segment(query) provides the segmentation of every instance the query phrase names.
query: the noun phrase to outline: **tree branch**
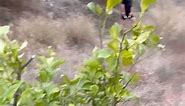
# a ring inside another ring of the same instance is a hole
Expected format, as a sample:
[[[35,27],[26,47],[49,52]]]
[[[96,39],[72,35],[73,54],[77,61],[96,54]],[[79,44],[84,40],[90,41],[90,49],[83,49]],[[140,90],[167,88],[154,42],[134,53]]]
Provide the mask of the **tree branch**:
[[[136,73],[136,71],[132,76],[126,83],[123,87],[123,89],[125,89],[133,79],[135,77]]]
[[[20,81],[21,79],[22,72],[24,69],[25,68],[32,62],[35,57],[36,56],[33,56],[22,66],[21,67],[18,71],[17,73],[17,77],[16,80]],[[20,88],[18,88],[14,95],[13,100],[13,105],[11,106],[17,106],[19,96],[20,92]]]
[[[99,36],[100,44],[100,48],[103,48],[103,38],[105,27],[108,17],[108,15],[106,13],[105,16],[103,20],[102,22],[101,20],[100,32]]]
[[[135,25],[129,29],[124,32],[123,31],[123,35],[121,41],[119,45],[120,48],[119,49],[118,56],[116,62],[116,64],[114,70],[117,71],[118,69],[118,65],[119,67],[120,61],[121,53],[123,49],[123,42],[125,38],[126,35],[136,27],[137,27],[138,24]]]
[[[21,69],[23,70],[25,68],[32,62],[35,57],[35,55],[33,55],[22,67]]]

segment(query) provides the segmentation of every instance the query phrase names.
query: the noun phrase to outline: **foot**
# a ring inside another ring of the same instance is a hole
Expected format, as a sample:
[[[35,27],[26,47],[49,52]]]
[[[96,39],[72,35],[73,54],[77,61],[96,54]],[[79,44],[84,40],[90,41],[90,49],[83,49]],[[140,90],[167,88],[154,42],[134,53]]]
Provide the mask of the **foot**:
[[[130,19],[134,18],[134,16],[135,15],[131,14],[128,16],[124,14],[121,14],[121,16],[123,20]]]

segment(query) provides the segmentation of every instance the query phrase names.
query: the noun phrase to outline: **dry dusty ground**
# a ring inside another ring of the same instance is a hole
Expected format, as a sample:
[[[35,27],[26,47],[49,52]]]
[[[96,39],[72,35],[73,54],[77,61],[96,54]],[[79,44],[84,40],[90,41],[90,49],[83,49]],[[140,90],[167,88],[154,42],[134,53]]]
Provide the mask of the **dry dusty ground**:
[[[96,38],[97,34],[96,26],[94,21],[88,21],[92,19],[91,15],[87,14],[88,12],[83,4],[77,0],[45,0],[46,2],[37,3],[33,0],[33,5],[29,5],[28,9],[24,10],[25,4],[18,9],[13,9],[8,7],[6,3],[0,6],[0,23],[1,25],[10,23],[14,23],[14,28],[12,29],[16,32],[13,36],[21,41],[28,40],[30,45],[27,53],[31,55],[34,53],[43,53],[46,47],[50,45],[53,45],[59,56],[65,59],[66,62],[61,71],[61,73],[74,74],[76,67],[83,63],[83,60],[89,56],[91,51],[96,43],[96,39],[92,42],[91,42],[93,38]],[[148,51],[147,55],[153,54],[136,65],[136,69],[141,73],[141,80],[137,87],[133,90],[140,98],[133,103],[128,103],[124,105],[129,106],[185,106],[185,38],[185,20],[184,22],[185,13],[184,0],[163,0],[159,1],[151,10],[146,17],[146,23],[151,23],[157,25],[157,33],[163,37],[162,43],[166,45],[166,51],[152,51],[154,50]],[[89,24],[83,27],[84,29],[80,30],[78,25],[85,25],[83,21],[75,21],[76,16],[77,18],[83,20],[87,20],[84,22]],[[32,73],[26,74],[27,77],[33,78],[34,73],[30,72]],[[47,32],[51,27],[54,27],[54,30]],[[87,0],[80,0],[85,3]],[[34,17],[30,17],[30,13],[32,16],[34,13]],[[5,0],[0,0],[1,5],[3,1]],[[32,27],[36,25],[41,27]],[[16,8],[17,4],[13,6]],[[71,17],[67,19],[68,15]],[[66,32],[67,29],[71,29]],[[90,40],[89,37],[93,37]],[[38,21],[43,20],[45,21]]]
[[[185,106],[185,65],[184,67],[185,61],[185,27],[185,23],[184,19],[185,15],[184,9],[185,9],[183,4],[185,3],[185,2],[181,0],[174,2],[176,1],[165,0],[161,1],[158,1],[157,5],[151,10],[149,16],[146,17],[146,21],[150,23],[152,23],[156,25],[158,30],[156,31],[165,38],[161,42],[166,45],[166,50],[164,51],[159,51],[153,55],[141,62],[136,66],[138,70],[142,73],[142,79],[141,83],[137,86],[135,90],[137,94],[141,96],[140,100],[133,105],[136,106]],[[153,52],[152,50],[150,53]]]

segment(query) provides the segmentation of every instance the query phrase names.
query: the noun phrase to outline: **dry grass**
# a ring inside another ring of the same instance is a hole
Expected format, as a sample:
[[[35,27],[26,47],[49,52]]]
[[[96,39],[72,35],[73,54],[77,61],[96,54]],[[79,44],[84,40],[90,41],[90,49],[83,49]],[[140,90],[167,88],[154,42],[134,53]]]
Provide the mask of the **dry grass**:
[[[63,24],[59,21],[50,19],[45,17],[39,16],[34,16],[27,18],[23,18],[18,21],[18,26],[16,26],[15,31],[16,31],[14,37],[19,39],[20,40],[27,40],[31,43],[36,44],[43,44],[49,46],[55,46],[56,44],[56,43],[55,39],[59,39],[58,38],[62,39],[62,35],[61,30],[62,32],[62,26]]]
[[[167,37],[167,40],[174,39],[178,39],[178,37],[183,35],[185,31],[184,29],[185,25],[184,17],[185,17],[184,7],[185,6],[181,5],[185,3],[181,1],[179,5],[177,1],[165,0],[161,0],[159,1],[158,1],[154,8],[149,11],[149,17],[146,17],[146,20],[150,23],[154,23],[157,27],[159,34],[163,36]]]
[[[26,18],[22,18],[16,21],[14,26],[12,29],[13,35],[11,35],[12,40],[13,39],[18,39],[19,41],[23,41],[27,40],[29,45],[26,51],[28,55],[39,54],[44,54],[46,50],[47,46],[53,46],[58,55],[60,56],[66,61],[62,68],[65,70],[61,73],[69,74],[71,77],[77,71],[74,71],[79,65],[83,63],[82,61],[90,55],[91,51],[94,47],[96,45],[97,31],[97,30],[94,23],[90,17],[80,14],[71,14],[70,16],[65,19],[58,20],[54,20],[46,17],[40,16],[33,16]]]
[[[78,14],[76,15],[72,14],[65,20],[64,21],[64,26],[65,32],[64,32],[66,36],[66,43],[70,46],[75,46],[82,47],[86,44],[94,45],[95,47],[95,40],[97,37],[97,31],[95,27],[95,25],[92,20],[92,19],[83,15],[78,15]]]
[[[22,11],[29,10],[33,10],[37,11],[41,9],[42,5],[42,1],[40,0],[0,0],[0,7],[5,7],[11,9],[15,11]]]
[[[185,79],[184,81],[185,76],[184,69],[185,69],[184,64],[185,46],[185,28],[184,30],[185,24],[184,18],[185,16],[184,7],[185,1],[183,0],[158,0],[156,5],[148,12],[148,16],[144,17],[148,24],[149,23],[155,24],[157,29],[157,33],[165,38],[162,41],[163,44],[166,44],[166,51],[161,51],[147,58],[139,64],[136,66],[143,74],[142,78],[143,80],[143,84],[140,84],[137,88],[138,93],[141,97],[139,103],[135,103],[137,104],[133,106],[141,106],[145,105],[150,106],[184,106],[185,102],[184,99],[184,95],[183,95],[185,90],[183,86]],[[179,2],[181,3],[177,3],[177,1]],[[153,53],[152,51],[149,52]]]
[[[95,25],[92,20],[92,19],[87,16],[81,15],[78,14],[74,15],[71,14],[68,18],[61,20],[55,20],[48,18],[40,16],[34,16],[27,18],[23,18],[16,22],[18,24],[15,29],[16,34],[15,32],[14,38],[17,38],[21,40],[27,40],[34,43],[35,44],[36,43],[43,44],[49,46],[56,46],[59,44],[66,44],[69,46],[75,46],[82,47],[86,45],[87,44],[93,45],[95,44],[95,40],[97,36],[97,32],[95,26]]]
[[[48,18],[40,16],[34,16],[27,18],[23,18],[15,22],[17,24],[11,29],[13,29],[13,33],[12,37],[13,39],[17,39],[21,41],[23,41],[27,40],[29,45],[28,44],[27,50],[25,50],[27,55],[40,54],[45,54],[47,46],[53,46],[58,56],[62,57],[65,61],[65,63],[62,67],[62,73],[66,74],[70,76],[73,76],[76,72],[75,70],[82,64],[84,59],[86,59],[90,55],[92,50],[96,44],[97,33],[95,25],[91,18],[87,16],[77,14],[75,15],[71,14],[70,16],[65,19],[61,20],[55,20]]]

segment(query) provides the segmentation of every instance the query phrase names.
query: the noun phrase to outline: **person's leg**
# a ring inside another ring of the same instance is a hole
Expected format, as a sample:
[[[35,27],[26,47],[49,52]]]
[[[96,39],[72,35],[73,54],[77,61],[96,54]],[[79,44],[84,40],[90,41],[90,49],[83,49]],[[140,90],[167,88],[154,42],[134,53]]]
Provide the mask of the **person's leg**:
[[[131,6],[126,6],[125,4],[125,14],[128,18],[130,16],[131,8]]]

